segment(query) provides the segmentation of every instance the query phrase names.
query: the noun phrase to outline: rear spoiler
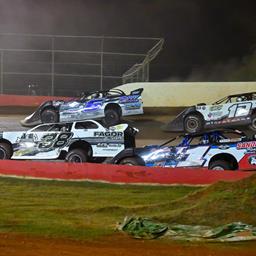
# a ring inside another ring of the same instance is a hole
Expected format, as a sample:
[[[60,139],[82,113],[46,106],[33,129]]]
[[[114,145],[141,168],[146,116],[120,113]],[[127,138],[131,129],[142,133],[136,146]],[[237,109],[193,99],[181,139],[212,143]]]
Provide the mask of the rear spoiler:
[[[141,95],[144,89],[145,88],[140,88],[135,90],[134,90],[130,92],[130,95]]]

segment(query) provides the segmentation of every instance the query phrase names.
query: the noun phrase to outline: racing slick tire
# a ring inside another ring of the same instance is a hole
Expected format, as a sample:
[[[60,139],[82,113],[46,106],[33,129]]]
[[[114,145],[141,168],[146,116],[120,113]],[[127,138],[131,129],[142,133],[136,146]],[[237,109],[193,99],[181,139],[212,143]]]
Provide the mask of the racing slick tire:
[[[254,113],[251,117],[251,125],[249,127],[251,130],[256,131],[256,113]]]
[[[192,114],[187,116],[186,115],[184,122],[184,128],[185,132],[190,133],[196,133],[202,131],[203,127],[203,119],[197,114]]]
[[[86,152],[87,151],[85,151],[81,149],[74,149],[70,150],[67,154],[65,158],[65,161],[68,162],[78,163],[87,162],[88,160],[88,156]]]
[[[47,108],[49,109],[44,109],[41,114],[41,122],[44,123],[57,123],[59,120],[59,116],[57,111],[51,108]]]
[[[127,158],[123,158],[119,163],[120,165],[124,165],[137,166],[141,166],[143,165],[141,161],[138,157],[125,157]]]
[[[113,126],[119,124],[121,120],[121,116],[120,115],[116,110],[112,109],[107,109],[105,112],[104,122],[106,126]]]
[[[6,159],[10,159],[12,155],[12,150],[10,146],[6,143],[1,142],[0,145],[0,159],[2,160]]]
[[[223,171],[224,170],[233,170],[231,163],[228,162],[224,160],[218,160],[214,161],[209,165],[209,169],[212,170],[219,170]]]

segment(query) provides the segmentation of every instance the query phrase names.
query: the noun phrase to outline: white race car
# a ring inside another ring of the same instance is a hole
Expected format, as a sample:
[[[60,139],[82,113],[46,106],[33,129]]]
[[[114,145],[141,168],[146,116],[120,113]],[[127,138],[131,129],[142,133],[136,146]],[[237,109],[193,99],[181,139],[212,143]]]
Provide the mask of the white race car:
[[[39,125],[27,131],[20,131],[0,132],[0,159],[64,159],[69,162],[83,162],[92,161],[99,162],[104,161],[104,158],[113,157],[127,147],[135,147],[135,140],[134,136],[138,130],[127,125],[129,124],[121,124],[107,128],[103,127],[99,122],[92,120],[86,120],[84,121],[61,123],[52,123]]]
[[[207,105],[203,103],[193,106],[187,108],[183,111],[174,119],[162,128],[166,131],[175,132],[197,133],[202,131],[223,128],[239,128],[249,126],[252,130],[256,131],[256,92],[250,92],[252,93],[247,93],[232,95],[226,97],[216,102],[211,105]]]

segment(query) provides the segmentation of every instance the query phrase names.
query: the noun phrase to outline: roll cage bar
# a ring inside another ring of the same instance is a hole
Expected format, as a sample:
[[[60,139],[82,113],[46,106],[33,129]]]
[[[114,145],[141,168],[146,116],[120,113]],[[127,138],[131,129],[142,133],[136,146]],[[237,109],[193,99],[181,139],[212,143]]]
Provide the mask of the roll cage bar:
[[[256,92],[252,92],[248,93],[245,93],[230,95],[223,98],[213,103],[213,105],[215,105],[223,103],[230,103],[232,98],[241,97],[243,96],[247,98],[247,100],[256,100]]]
[[[227,129],[228,130],[218,131],[213,131],[205,133],[191,134],[193,135],[187,134],[179,135],[170,139],[164,143],[159,146],[162,147],[166,145],[179,138],[182,138],[181,142],[176,146],[184,147],[189,146],[193,138],[200,137],[203,141],[207,141],[209,142],[205,144],[213,143],[214,144],[218,143],[219,140],[223,139],[227,139],[229,138],[225,136],[225,133],[229,132],[231,133],[238,134],[242,137],[247,137],[246,134],[241,131],[237,130]]]

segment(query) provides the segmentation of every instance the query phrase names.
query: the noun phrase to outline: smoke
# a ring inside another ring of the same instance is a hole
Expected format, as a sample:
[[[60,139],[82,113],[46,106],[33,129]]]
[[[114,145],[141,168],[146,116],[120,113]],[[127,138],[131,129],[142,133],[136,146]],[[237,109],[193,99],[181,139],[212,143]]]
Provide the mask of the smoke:
[[[241,58],[233,58],[223,62],[218,62],[215,64],[194,67],[190,73],[186,77],[172,76],[167,78],[161,81],[170,82],[216,82],[227,81],[225,82],[232,81],[256,81],[256,49],[252,54],[245,56]]]

